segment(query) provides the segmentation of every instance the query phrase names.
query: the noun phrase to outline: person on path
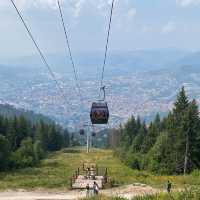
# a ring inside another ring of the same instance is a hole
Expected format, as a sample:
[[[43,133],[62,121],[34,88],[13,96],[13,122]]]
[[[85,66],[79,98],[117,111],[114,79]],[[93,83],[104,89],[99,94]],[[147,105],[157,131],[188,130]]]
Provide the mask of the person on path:
[[[89,198],[90,194],[90,188],[88,183],[86,186],[86,198]]]
[[[172,184],[168,179],[167,188],[167,192],[170,193],[171,192]]]
[[[86,172],[87,179],[91,178],[90,177],[90,168],[88,166]]]
[[[93,188],[94,195],[98,195],[99,191],[99,187],[97,183],[95,182],[94,181]]]

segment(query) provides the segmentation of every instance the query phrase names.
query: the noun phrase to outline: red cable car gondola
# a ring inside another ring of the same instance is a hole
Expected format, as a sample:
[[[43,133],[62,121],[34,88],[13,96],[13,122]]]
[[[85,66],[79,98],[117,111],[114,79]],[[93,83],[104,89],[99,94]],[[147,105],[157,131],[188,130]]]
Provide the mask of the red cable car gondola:
[[[109,119],[109,111],[108,106],[106,101],[105,103],[105,87],[102,87],[101,90],[103,90],[104,94],[104,96],[103,100],[99,100],[98,102],[94,102],[93,101],[91,110],[90,114],[90,117],[92,124],[107,124]]]
[[[92,124],[107,124],[108,122],[109,116],[109,112],[108,107],[106,102],[94,102],[92,105],[90,116]]]

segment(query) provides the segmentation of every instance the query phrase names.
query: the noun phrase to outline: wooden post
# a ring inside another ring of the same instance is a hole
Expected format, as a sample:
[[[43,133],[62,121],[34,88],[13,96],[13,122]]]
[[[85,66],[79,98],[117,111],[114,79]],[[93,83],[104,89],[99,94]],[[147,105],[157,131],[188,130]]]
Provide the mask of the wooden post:
[[[73,177],[73,182],[75,180],[75,176],[73,174],[72,179]]]
[[[72,190],[73,182],[72,178],[70,178],[70,179],[70,187]]]
[[[96,173],[98,177],[99,174],[98,165],[96,168]]]
[[[105,176],[105,183],[107,183],[107,178],[108,172],[106,167]]]
[[[107,172],[108,174],[107,169],[106,167],[105,176],[107,176]]]

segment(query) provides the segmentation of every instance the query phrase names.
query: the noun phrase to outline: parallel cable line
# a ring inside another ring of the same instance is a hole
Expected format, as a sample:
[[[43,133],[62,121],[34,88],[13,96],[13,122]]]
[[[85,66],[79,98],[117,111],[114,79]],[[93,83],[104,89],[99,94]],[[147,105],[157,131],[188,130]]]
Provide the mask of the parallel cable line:
[[[107,59],[107,55],[109,43],[110,33],[112,21],[113,12],[115,0],[112,1],[110,16],[109,20],[109,24],[108,28],[107,37],[105,51],[103,65],[102,70],[101,81],[100,88],[104,87],[103,86],[104,76],[105,72],[105,68]]]
[[[27,31],[27,32],[35,46],[44,64],[48,70],[48,71],[52,78],[54,80],[57,87],[60,91],[64,99],[65,97],[65,96],[64,92],[57,79],[56,78],[55,74],[54,73],[51,69],[51,68],[46,59],[39,46],[33,36],[27,24],[23,18],[23,17],[16,5],[14,1],[15,0],[10,0],[14,7],[18,15],[24,26]],[[68,103],[69,105],[69,102]]]
[[[82,103],[83,105],[83,99],[82,97],[80,85],[78,77],[77,70],[75,66],[75,63],[73,58],[71,49],[69,39],[67,32],[66,26],[64,20],[63,14],[60,2],[61,1],[57,0],[59,11],[60,15],[63,28],[65,36],[67,47],[67,49],[69,53],[70,59],[72,66],[75,80],[77,89],[78,89],[78,93],[79,93],[80,100]]]

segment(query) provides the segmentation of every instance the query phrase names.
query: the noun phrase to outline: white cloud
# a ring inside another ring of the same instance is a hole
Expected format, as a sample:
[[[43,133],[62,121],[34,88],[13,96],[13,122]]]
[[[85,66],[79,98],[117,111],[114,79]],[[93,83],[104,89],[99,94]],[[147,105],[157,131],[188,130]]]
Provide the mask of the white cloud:
[[[130,19],[131,18],[135,17],[135,16],[137,12],[135,8],[132,8],[128,10],[127,15]]]
[[[15,4],[21,9],[25,9],[33,7],[40,8],[44,8],[48,7],[54,9],[57,7],[57,0],[14,0]],[[10,1],[6,0],[1,0],[0,3],[0,8],[2,8],[9,7],[11,3]],[[65,0],[61,0],[62,3]]]
[[[169,22],[165,25],[163,26],[161,32],[164,34],[166,34],[174,32],[176,29],[176,24],[175,23],[170,21],[171,22]]]
[[[183,7],[187,7],[192,5],[196,5],[200,4],[200,0],[176,0],[177,5]]]
[[[80,16],[82,12],[92,12],[96,11],[97,13],[95,14],[100,14],[103,16],[107,15],[107,12],[110,7],[112,3],[112,0],[60,0],[61,3],[67,12],[75,17],[79,17]],[[39,9],[46,9],[44,8],[51,9],[56,9],[58,8],[57,4],[57,0],[14,0],[17,6],[21,9],[28,9],[32,8]],[[136,12],[136,11],[132,4],[132,0],[122,0],[124,1],[119,0],[115,0],[115,15],[117,12],[117,14],[125,16],[126,15],[130,17],[131,18],[135,16]],[[10,1],[8,0],[0,0],[0,8],[10,7]]]

